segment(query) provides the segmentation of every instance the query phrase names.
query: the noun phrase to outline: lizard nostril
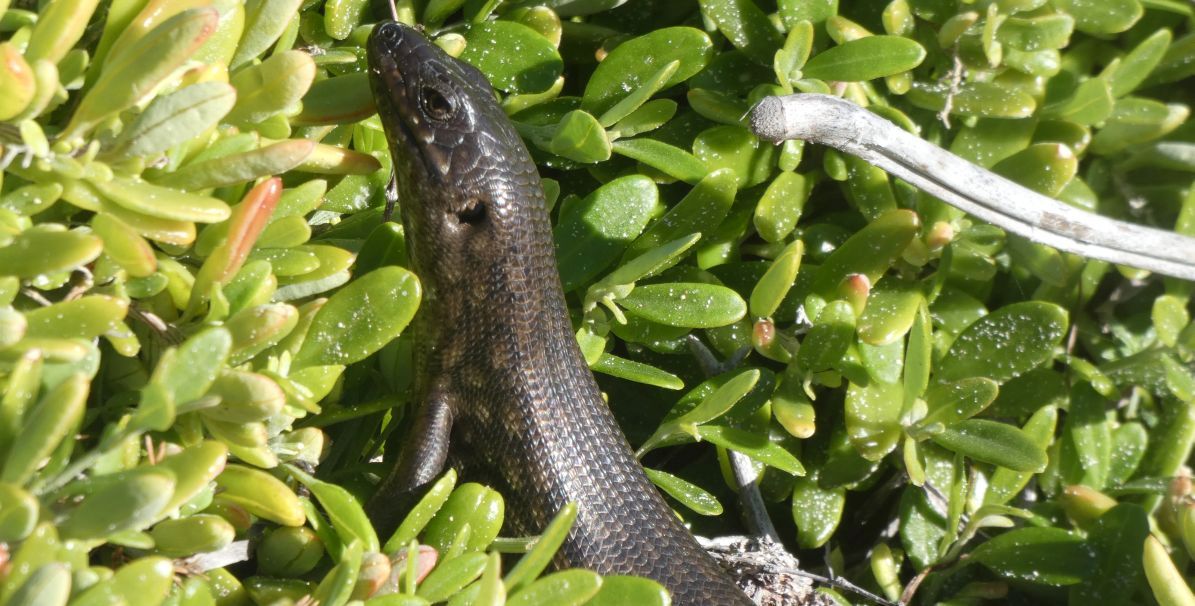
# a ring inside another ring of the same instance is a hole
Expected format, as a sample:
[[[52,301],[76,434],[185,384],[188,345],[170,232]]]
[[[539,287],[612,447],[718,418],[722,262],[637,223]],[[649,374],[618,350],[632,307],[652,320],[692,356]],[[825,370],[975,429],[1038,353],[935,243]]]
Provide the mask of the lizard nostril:
[[[388,41],[393,41],[398,39],[399,35],[399,30],[396,24],[390,23],[379,26],[380,28],[379,35],[384,39]]]

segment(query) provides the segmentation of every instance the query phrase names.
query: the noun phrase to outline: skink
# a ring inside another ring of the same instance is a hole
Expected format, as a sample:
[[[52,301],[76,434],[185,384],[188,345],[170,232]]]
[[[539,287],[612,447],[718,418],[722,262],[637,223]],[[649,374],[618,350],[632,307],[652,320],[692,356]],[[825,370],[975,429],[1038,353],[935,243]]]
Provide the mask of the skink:
[[[605,403],[576,343],[557,270],[552,233],[538,174],[521,139],[497,103],[489,82],[478,70],[449,56],[412,28],[390,21],[375,26],[368,43],[370,78],[377,108],[390,144],[410,259],[426,293],[415,327],[418,342],[416,395],[420,403],[401,456],[369,505],[371,515],[382,529],[395,527],[406,503],[449,465],[498,488],[507,499],[508,531],[537,534],[566,503],[577,503],[578,517],[555,562],[559,567],[586,567],[603,574],[635,574],[655,579],[671,591],[675,605],[747,605],[752,603],[696,542],[645,475]]]

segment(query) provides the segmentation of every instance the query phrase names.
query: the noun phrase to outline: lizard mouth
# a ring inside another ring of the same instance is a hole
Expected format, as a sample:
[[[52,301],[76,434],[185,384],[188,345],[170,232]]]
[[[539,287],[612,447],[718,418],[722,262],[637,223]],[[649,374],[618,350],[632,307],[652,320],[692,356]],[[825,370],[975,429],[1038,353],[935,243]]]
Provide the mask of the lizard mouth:
[[[412,83],[407,80],[420,78],[420,66],[434,60],[435,47],[413,28],[391,21],[385,21],[376,25],[369,39],[369,62],[370,80],[379,115],[384,127],[391,136],[393,161],[398,162],[405,157],[418,163],[426,177],[437,183],[441,183],[445,174],[445,162],[433,158],[441,155],[433,144],[436,138],[435,125],[427,124],[420,116],[420,110],[410,92]]]

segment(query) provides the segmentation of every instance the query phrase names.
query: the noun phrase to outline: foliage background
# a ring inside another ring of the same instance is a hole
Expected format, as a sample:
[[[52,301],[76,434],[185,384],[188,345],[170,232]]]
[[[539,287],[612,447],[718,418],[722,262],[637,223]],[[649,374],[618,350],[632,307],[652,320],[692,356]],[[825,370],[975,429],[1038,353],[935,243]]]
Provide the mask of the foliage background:
[[[652,476],[698,533],[739,533],[726,468],[727,447],[748,454],[763,471],[760,487],[782,537],[810,571],[840,575],[889,599],[930,603],[1195,603],[1187,582],[1195,529],[1186,464],[1195,435],[1191,284],[1064,255],[979,223],[859,161],[816,146],[760,144],[744,125],[750,105],[765,95],[818,91],[843,96],[970,160],[1076,207],[1195,235],[1195,129],[1188,120],[1195,63],[1192,4],[1176,0],[580,0],[404,0],[399,19],[423,24],[440,45],[487,73],[540,166],[553,214],[561,272],[587,359]],[[56,0],[0,4],[0,596],[0,604],[293,603],[308,595],[322,603],[661,603],[654,583],[577,571],[542,574],[571,519],[567,509],[532,551],[503,571],[500,494],[447,474],[393,537],[377,537],[358,505],[384,470],[372,458],[399,443],[411,379],[409,323],[419,304],[418,278],[406,269],[402,227],[380,221],[390,161],[368,90],[363,47],[373,21],[365,0]],[[192,554],[223,550],[236,539],[252,539],[254,559],[195,574]],[[728,365],[697,364],[690,335]]]

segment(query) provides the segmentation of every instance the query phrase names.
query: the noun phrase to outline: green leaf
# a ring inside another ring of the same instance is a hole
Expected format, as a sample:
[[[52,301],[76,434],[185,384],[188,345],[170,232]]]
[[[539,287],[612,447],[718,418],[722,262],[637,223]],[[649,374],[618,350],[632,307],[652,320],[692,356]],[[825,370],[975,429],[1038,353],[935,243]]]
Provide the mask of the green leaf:
[[[422,21],[431,26],[436,26],[443,23],[446,19],[458,10],[465,4],[465,0],[430,0],[424,9]]]
[[[958,422],[972,417],[986,409],[996,398],[999,391],[999,385],[990,379],[982,377],[975,377],[951,383],[941,383],[931,386],[924,396],[927,405],[928,413],[916,424],[922,428],[927,428],[939,423],[942,427],[948,427]]]
[[[39,516],[39,503],[33,495],[19,487],[9,483],[0,483],[0,512],[0,540],[16,543],[22,541],[34,532]]]
[[[1189,606],[1195,603],[1195,594],[1178,568],[1167,552],[1167,548],[1155,537],[1150,535],[1146,537],[1144,545],[1143,564],[1145,575],[1155,598],[1161,606]]]
[[[50,522],[43,522],[34,531],[19,547],[12,558],[9,572],[4,584],[0,589],[0,597],[12,604],[12,595],[29,579],[36,570],[48,564],[54,563],[62,552],[57,530],[54,524]]]
[[[151,466],[138,468],[127,473],[117,481],[109,483],[85,498],[82,503],[68,513],[58,529],[64,538],[79,539],[101,539],[114,533],[126,530],[141,530],[156,520],[170,499],[175,485],[175,475],[168,470]]]
[[[21,278],[34,278],[41,275],[71,270],[89,263],[97,258],[102,251],[103,245],[100,238],[78,231],[69,231],[33,228],[16,235],[6,246],[0,247],[0,275],[9,275]]]
[[[556,49],[548,39],[529,27],[509,21],[484,21],[471,24],[463,33],[468,43],[459,58],[476,66],[486,75],[495,88],[511,93],[533,93],[545,91],[553,85],[562,72],[563,62]]]
[[[99,4],[97,0],[55,0],[42,6],[36,24],[29,35],[28,42],[24,52],[25,58],[30,64],[43,59],[54,64],[61,62],[68,52],[81,38],[90,19]]]
[[[1078,168],[1078,159],[1069,146],[1058,143],[1036,143],[1002,160],[992,167],[992,171],[1046,196],[1057,198],[1076,173]]]
[[[119,568],[113,577],[92,587],[100,590],[101,596],[108,594],[110,601],[99,598],[101,603],[115,601],[135,606],[148,606],[159,604],[165,600],[174,580],[174,565],[167,557],[142,557]],[[90,604],[90,596],[84,593],[71,602],[80,605]]]
[[[1130,97],[1126,97],[1116,101],[1111,116],[1091,141],[1091,152],[1107,155],[1149,142],[1165,136],[1185,123],[1190,114],[1189,108],[1182,104],[1164,104],[1155,100]]]
[[[65,606],[70,598],[71,580],[71,573],[66,563],[48,563],[37,568],[13,594],[7,603],[16,606],[36,605],[43,606]]]
[[[636,315],[665,325],[695,328],[712,328],[728,325],[746,316],[746,303],[735,291],[720,285],[696,283],[638,285],[630,294],[618,301],[620,305]]]
[[[752,316],[759,317],[772,317],[795,282],[804,252],[804,243],[800,240],[795,240],[783,249],[770,265],[751,291],[749,305]]]
[[[1172,295],[1161,295],[1154,301],[1151,311],[1151,317],[1154,328],[1159,340],[1166,346],[1173,347],[1178,341],[1180,333],[1190,323],[1190,317],[1186,307],[1187,302],[1185,298]]]
[[[1108,77],[1109,82],[1113,95],[1119,98],[1132,92],[1142,84],[1159,64],[1164,56],[1173,38],[1171,31],[1167,29],[1160,29],[1140,42],[1133,50],[1126,54]]]
[[[659,488],[686,507],[700,515],[711,516],[722,515],[723,509],[715,496],[696,485],[669,473],[649,468],[645,468],[644,470],[652,482]]]
[[[1108,476],[1108,483],[1113,486],[1124,484],[1136,471],[1144,457],[1149,440],[1149,434],[1141,423],[1132,422],[1121,425],[1113,431],[1113,441],[1111,461]]]
[[[563,211],[561,218],[554,230],[557,257],[562,282],[566,293],[584,284],[602,271],[621,254],[627,245],[640,235],[658,201],[658,192],[654,182],[641,175],[632,175],[610,181]]]
[[[118,179],[105,182],[93,182],[93,186],[108,199],[126,209],[151,217],[188,222],[213,223],[221,222],[229,218],[231,212],[229,206],[219,199],[188,193],[171,188],[158,186],[138,179]]]
[[[310,157],[316,148],[315,142],[304,140],[287,140],[270,144],[260,148],[240,153],[231,154],[209,160],[193,162],[158,180],[160,184],[180,190],[192,190],[233,185],[255,180],[262,177],[284,173],[298,166]]]
[[[611,142],[605,130],[595,117],[582,110],[575,110],[565,115],[559,124],[548,146],[551,152],[562,157],[582,163],[595,163],[607,160],[611,157]]]
[[[450,469],[433,484],[407,515],[383,547],[383,551],[387,553],[393,553],[407,546],[423,529],[443,506],[455,488],[457,477],[456,470]]]
[[[316,255],[319,264],[317,270],[291,277],[279,276],[280,286],[274,296],[274,300],[283,301],[298,299],[334,289],[348,282],[352,278],[349,269],[353,261],[353,254],[339,247],[308,245],[303,248]]]
[[[1008,502],[1020,492],[1034,475],[1034,471],[1015,471],[1002,466],[993,472],[989,485],[989,489],[985,498],[985,504],[1004,504]],[[1053,441],[1058,417],[1058,409],[1052,405],[1046,405],[1037,410],[1024,425],[1023,431],[1028,438],[1034,442],[1036,448],[1045,451]]]
[[[225,322],[225,326],[232,335],[233,341],[232,361],[236,366],[251,360],[255,356],[283,339],[299,324],[299,311],[287,304],[270,304],[247,308],[236,313]]]
[[[288,216],[269,223],[255,244],[263,248],[290,248],[306,243],[310,238],[312,233],[310,224],[302,216]]]
[[[122,130],[119,137],[107,155],[117,158],[152,157],[199,136],[216,125],[221,118],[228,114],[236,101],[236,90],[230,85],[220,82],[205,82],[185,87],[169,94],[156,97],[137,117],[129,127]]]
[[[632,92],[603,113],[598,120],[603,127],[610,127],[627,117],[644,105],[651,97],[666,86],[679,68],[680,60],[673,60],[662,67],[654,74],[649,77]]]
[[[602,578],[596,573],[581,569],[574,569],[550,574],[512,593],[506,602],[506,606],[577,606],[587,603],[600,589]]]
[[[431,603],[442,602],[453,596],[482,575],[490,559],[485,553],[466,553],[438,565],[424,580],[419,586],[417,595]]]
[[[1091,599],[1112,606],[1133,604],[1132,596],[1143,576],[1142,546],[1149,535],[1149,518],[1139,505],[1125,502],[1105,512],[1096,522],[1088,533],[1087,543],[1095,555],[1094,569],[1087,582],[1076,584],[1070,589],[1070,603],[1082,603]]]
[[[871,284],[875,284],[910,243],[920,228],[920,218],[912,211],[901,209],[891,211],[881,216],[853,235],[826,258],[817,271],[812,292],[828,300],[834,298],[839,285],[849,274],[865,274]]]
[[[690,27],[669,27],[654,31],[622,43],[608,54],[598,66],[586,84],[582,100],[582,108],[596,115],[602,115],[626,95],[627,91],[634,91],[647,82],[663,67],[676,60],[681,64],[660,90],[665,89],[688,79],[703,69],[713,55],[712,42],[704,32]]]
[[[266,472],[241,465],[229,464],[223,470],[215,481],[224,490],[220,493],[221,499],[227,500],[239,506],[249,513],[285,526],[301,527],[306,521],[304,509],[297,495],[284,483]]]
[[[333,364],[351,364],[367,357],[401,334],[414,315],[421,297],[421,286],[413,274],[403,268],[387,266],[360,277],[334,294],[316,315],[295,361],[298,367]]]
[[[791,513],[798,532],[797,539],[800,546],[805,549],[815,549],[824,545],[831,537],[840,524],[845,505],[845,488],[822,488],[815,478],[803,477],[796,480],[793,487]]]
[[[24,314],[27,325],[26,336],[32,338],[93,339],[103,334],[117,329],[124,318],[128,309],[128,301],[105,295],[92,295],[31,310]]]
[[[811,55],[814,36],[813,24],[806,20],[801,20],[792,25],[789,29],[782,49],[776,53],[772,64],[777,80],[781,85],[790,87],[803,76],[802,69]]]
[[[89,381],[87,375],[76,373],[43,396],[32,410],[28,411],[21,420],[21,431],[17,434],[7,452],[0,475],[0,482],[23,485],[30,480],[48,456],[76,431],[83,417],[89,390]]]
[[[879,461],[895,448],[902,435],[900,419],[904,396],[901,384],[890,384],[873,381],[865,386],[860,386],[852,383],[848,386],[845,403],[845,423],[850,441],[861,456],[870,461]]]
[[[599,592],[585,603],[589,606],[618,606],[628,604],[634,604],[638,606],[666,606],[672,602],[668,591],[657,582],[650,579],[640,577],[616,575],[604,575],[602,579],[602,584]]]
[[[506,592],[501,577],[501,563],[500,554],[496,552],[491,552],[485,569],[479,582],[472,586],[478,588],[474,604],[478,606],[504,606],[506,598]],[[467,596],[469,590],[467,589],[460,595]]]
[[[858,333],[861,341],[871,345],[885,345],[897,342],[907,334],[913,326],[916,314],[924,299],[920,291],[914,285],[904,282],[883,281],[880,286],[869,293],[866,304],[858,322]]]
[[[0,208],[6,208],[20,214],[30,217],[49,208],[60,199],[64,190],[63,186],[57,183],[50,183],[46,184],[31,184],[16,188],[12,191],[0,197]]]
[[[521,589],[529,587],[548,565],[556,552],[566,539],[577,516],[577,505],[571,502],[564,505],[547,526],[534,546],[521,558],[504,578],[503,583],[507,592],[513,594]]]
[[[161,554],[173,557],[184,557],[223,549],[235,539],[235,528],[223,518],[212,514],[199,514],[176,519],[168,519],[156,524],[150,533],[153,539],[156,550]]]
[[[760,237],[769,242],[780,242],[792,232],[801,216],[812,185],[809,179],[799,173],[791,172],[781,172],[772,181],[761,197],[754,211],[753,224]]]
[[[231,78],[230,83],[236,90],[236,104],[226,118],[228,122],[243,126],[254,124],[293,107],[302,99],[312,85],[316,72],[316,66],[310,55],[297,49],[275,54],[260,64],[242,69]]]
[[[296,16],[302,0],[251,0],[246,3],[244,29],[238,46],[229,66],[234,69],[255,58],[271,47],[282,36],[291,20]]]
[[[684,387],[684,383],[680,378],[673,374],[656,367],[606,353],[602,353],[597,362],[592,365],[593,371],[664,389],[677,390]]]
[[[293,466],[287,465],[287,471],[313,493],[323,508],[344,544],[349,544],[358,540],[366,551],[375,552],[380,548],[378,539],[361,505],[353,495],[340,486],[319,480]]]
[[[700,234],[695,233],[663,244],[640,255],[623,264],[600,281],[590,288],[602,290],[606,287],[630,284],[639,280],[654,276],[678,263],[689,249],[700,240]],[[650,230],[639,239],[649,234]]]
[[[1057,13],[1030,17],[1009,17],[1001,23],[997,35],[999,42],[1019,50],[1031,52],[1047,49],[1061,49],[1069,44],[1075,21],[1071,15],[1064,13]]]
[[[89,92],[84,96],[66,129],[72,137],[80,134],[106,118],[135,104],[153,92],[156,87],[190,57],[215,30],[218,19],[217,10],[210,8],[196,8],[183,11],[161,23],[147,34],[117,54],[108,57],[101,74]]]
[[[676,115],[678,107],[677,102],[670,99],[656,99],[644,103],[635,110],[614,124],[608,132],[611,139],[619,137],[630,137],[659,128],[665,124]]]
[[[907,97],[910,102],[917,106],[934,111],[944,111],[950,98],[950,114],[955,115],[965,115],[989,118],[1026,118],[1032,116],[1037,108],[1037,101],[1025,91],[998,83],[984,82],[968,82],[959,86],[956,92],[947,86],[936,83],[931,85],[917,80],[908,92]]]
[[[467,552],[475,552],[485,550],[497,535],[504,519],[505,505],[503,498],[491,488],[475,483],[467,483],[459,486],[452,492],[439,510],[426,526],[424,541],[442,553],[447,552],[464,532],[465,542],[461,547]]]
[[[936,377],[940,381],[950,381],[977,376],[985,376],[1000,382],[1016,377],[1043,364],[1052,358],[1068,327],[1068,315],[1065,309],[1053,304],[1039,301],[1028,301],[1005,306],[975,321],[956,339],[938,367]]]
[[[1071,388],[1070,403],[1066,420],[1065,430],[1073,446],[1078,465],[1082,472],[1081,483],[1097,490],[1103,489],[1107,482],[1111,460],[1112,438],[1111,429],[1106,417],[1108,402],[1087,383],[1078,382]]]
[[[775,151],[775,145],[762,142],[746,128],[739,126],[718,126],[703,131],[698,135],[693,144],[694,155],[706,165],[709,171],[715,171],[721,169],[732,169],[737,177],[739,189],[743,189],[757,185],[766,181],[770,175]]]
[[[1102,77],[1096,77],[1084,81],[1078,86],[1070,97],[1056,104],[1043,108],[1043,114],[1052,117],[1062,118],[1083,125],[1092,125],[1100,123],[1109,118],[1113,111],[1115,101],[1108,80]]]
[[[706,396],[694,407],[678,417],[666,421],[645,441],[637,452],[637,457],[675,437],[685,434],[698,437],[698,426],[709,422],[720,417],[726,413],[755,387],[760,378],[760,371],[756,369],[748,369],[727,380]]]
[[[663,142],[648,138],[638,138],[636,139],[621,139],[613,142],[612,148],[614,152],[640,162],[686,183],[695,184],[712,172],[703,161],[682,149]]]
[[[685,196],[662,216],[651,223],[648,227],[626,250],[624,261],[665,243],[698,232],[711,230],[724,220],[730,209],[737,191],[737,178],[732,170],[722,169],[711,172],[699,181]]]
[[[17,46],[9,42],[0,43],[0,84],[7,93],[0,99],[0,119],[9,120],[22,114],[34,99],[37,91],[37,76],[35,70],[27,62]]]
[[[293,119],[293,124],[302,125],[346,124],[364,119],[375,113],[376,109],[366,73],[357,72],[319,80],[312,84],[302,99],[302,112]]]
[[[245,12],[242,2],[235,0],[213,0],[210,5],[218,10],[219,17],[215,31],[201,46],[190,59],[203,64],[220,65],[227,65],[235,52],[236,46],[243,32],[243,25]]]
[[[713,425],[698,426],[698,433],[700,438],[721,447],[739,452],[759,462],[793,475],[804,475],[805,470],[802,464],[790,453],[780,445],[772,442],[765,436],[738,429]]]
[[[153,275],[157,268],[157,263],[152,246],[131,227],[110,213],[99,213],[94,216],[91,223],[94,233],[103,240],[105,254],[134,278],[143,278]],[[131,293],[132,298],[138,298]]]
[[[1076,29],[1085,33],[1099,35],[1114,34],[1126,31],[1134,25],[1143,15],[1143,8],[1140,0],[1053,0],[1053,4],[1059,9],[1065,11],[1074,17]]]
[[[970,419],[957,422],[931,438],[936,443],[948,449],[981,462],[989,463],[1016,471],[1039,472],[1045,468],[1047,460],[1045,451],[1021,430],[1008,424],[980,419]]]
[[[758,63],[766,65],[770,64],[775,53],[781,45],[781,38],[774,26],[762,10],[751,0],[699,0],[703,14],[714,22],[722,34],[735,46]]]
[[[204,440],[160,461],[157,465],[174,473],[175,479],[175,487],[171,498],[163,508],[164,513],[173,511],[208,488],[210,483],[223,471],[227,461],[228,449],[226,445],[214,440]]]
[[[369,0],[329,0],[324,7],[324,23],[326,32],[335,40],[346,40],[357,25],[367,18],[369,7]]]
[[[331,606],[344,606],[348,602],[357,583],[363,557],[362,544],[354,542],[345,546],[339,561],[325,576],[317,588],[311,595],[312,601],[322,605]]]
[[[899,36],[877,35],[849,41],[815,55],[808,61],[803,69],[804,77],[835,81],[865,81],[906,72],[920,65],[926,55],[925,50],[914,40]]]
[[[808,21],[814,24],[820,24],[830,17],[835,16],[838,10],[838,0],[779,0],[778,3],[780,15],[785,25],[790,28],[794,27],[801,21]]]
[[[1090,580],[1095,562],[1095,555],[1076,534],[1059,528],[1025,528],[1009,531],[994,538],[981,545],[971,552],[970,558],[1003,577],[1024,582],[1053,586],[1073,585]]]
[[[838,367],[851,344],[855,334],[855,312],[847,301],[833,301],[825,306],[818,316],[813,326],[804,337],[796,361],[798,368],[805,372],[816,372]]]

